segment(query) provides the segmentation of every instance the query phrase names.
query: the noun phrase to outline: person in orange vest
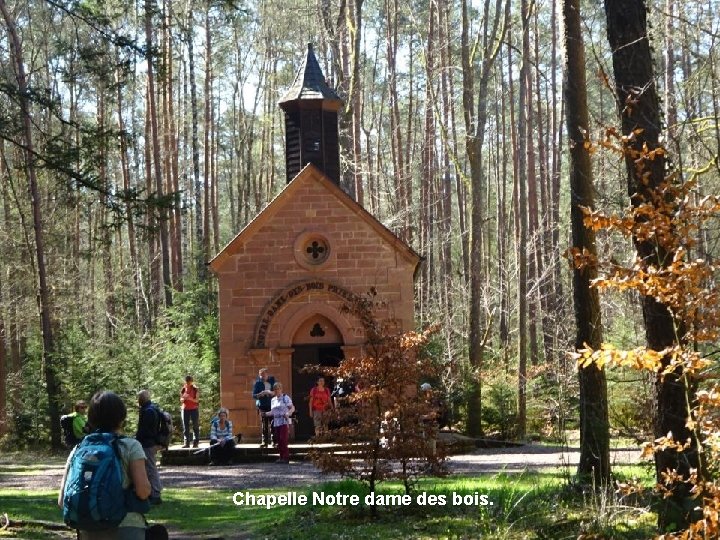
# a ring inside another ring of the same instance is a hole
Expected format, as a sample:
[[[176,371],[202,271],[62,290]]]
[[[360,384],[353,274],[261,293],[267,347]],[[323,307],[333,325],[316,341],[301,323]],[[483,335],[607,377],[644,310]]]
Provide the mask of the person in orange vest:
[[[190,374],[185,377],[185,383],[181,389],[180,394],[184,440],[183,448],[189,448],[191,440],[190,433],[190,424],[192,421],[194,438],[192,441],[193,448],[198,448],[199,442],[199,391],[197,387],[193,382],[193,378]]]

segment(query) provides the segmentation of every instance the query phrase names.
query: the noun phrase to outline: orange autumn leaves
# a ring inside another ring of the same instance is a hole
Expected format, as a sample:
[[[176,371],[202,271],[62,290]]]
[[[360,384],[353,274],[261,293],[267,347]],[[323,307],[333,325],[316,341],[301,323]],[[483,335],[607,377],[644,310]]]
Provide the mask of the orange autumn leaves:
[[[665,471],[655,489],[661,496],[670,497],[673,485],[688,483],[695,510],[693,521],[686,530],[665,534],[659,538],[720,538],[720,482],[716,479],[720,465],[720,387],[714,348],[720,338],[720,291],[718,287],[718,266],[706,252],[703,235],[709,230],[715,230],[720,222],[720,196],[701,196],[698,186],[699,176],[710,167],[698,171],[686,182],[680,185],[676,176],[670,175],[659,186],[649,187],[649,170],[655,158],[664,153],[663,149],[633,148],[633,135],[625,138],[609,128],[603,141],[596,145],[587,142],[586,146],[591,153],[600,148],[608,149],[624,157],[643,179],[642,193],[631,197],[632,204],[621,213],[613,214],[585,208],[585,227],[604,235],[616,235],[633,242],[637,252],[622,260],[622,256],[596,257],[586,250],[570,249],[566,256],[576,268],[590,267],[598,271],[592,285],[601,290],[630,291],[653,299],[667,307],[675,322],[675,345],[658,351],[645,347],[623,350],[606,343],[596,350],[586,348],[570,353],[582,368],[594,363],[601,369],[617,367],[655,373],[659,380],[671,374],[683,378],[689,391],[687,427],[694,433],[701,464],[686,478],[674,471]],[[676,440],[671,432],[646,445],[643,456],[649,458],[659,452],[683,452],[691,448],[690,440]],[[639,490],[638,486],[625,484],[618,486],[620,492],[627,494]]]

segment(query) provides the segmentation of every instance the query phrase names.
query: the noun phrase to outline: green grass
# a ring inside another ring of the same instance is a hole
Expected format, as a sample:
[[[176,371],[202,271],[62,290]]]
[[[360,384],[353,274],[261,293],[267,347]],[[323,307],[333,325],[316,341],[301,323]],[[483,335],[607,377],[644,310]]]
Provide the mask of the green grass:
[[[67,452],[44,453],[36,451],[31,452],[9,451],[2,450],[0,454],[0,469],[16,466],[24,466],[28,468],[40,469],[57,466],[61,467],[65,465],[67,458]]]
[[[411,504],[407,506],[378,507],[377,517],[368,506],[321,506],[312,504],[312,493],[357,495],[361,502],[367,493],[365,486],[353,481],[331,482],[296,491],[308,496],[308,505],[266,508],[258,506],[235,506],[232,500],[233,490],[211,490],[195,488],[170,488],[163,492],[164,503],[148,515],[149,521],[164,523],[172,530],[187,533],[246,534],[248,538],[269,538],[303,540],[408,538],[413,539],[446,538],[474,538],[519,539],[532,538],[573,539],[582,533],[594,533],[613,538],[647,538],[653,535],[655,515],[645,510],[646,500],[638,508],[621,504],[612,496],[591,495],[568,484],[564,476],[556,472],[505,474],[472,477],[424,478],[418,485]],[[50,490],[0,489],[0,514],[7,513],[13,518],[60,522],[62,518],[56,504],[57,491]],[[619,467],[617,476],[639,479],[643,484],[652,485],[652,477],[644,467]],[[453,504],[453,493],[457,495],[485,495],[492,506]],[[419,506],[416,498],[419,493],[445,497],[445,505]],[[386,495],[404,493],[401,484],[389,483],[381,486],[376,493]],[[51,538],[35,528],[13,532],[20,538]],[[285,493],[289,490],[278,487],[270,490],[249,490],[253,495]]]
[[[416,491],[445,497],[446,504],[441,506],[420,506],[416,504],[400,508],[380,508],[377,517],[373,517],[368,507],[347,508],[311,507],[299,508],[289,519],[279,522],[274,531],[256,530],[262,535],[288,539],[375,538],[491,538],[516,539],[534,538],[575,539],[581,533],[601,533],[613,538],[649,538],[656,517],[643,509],[621,507],[613,498],[591,497],[568,488],[562,477],[551,473],[533,473],[531,474],[423,480]],[[492,505],[454,505],[453,495],[477,494],[485,494]],[[361,488],[355,483],[331,483],[314,488],[333,493],[339,488],[344,492],[358,492]],[[401,485],[389,484],[380,488],[379,493],[402,493]]]

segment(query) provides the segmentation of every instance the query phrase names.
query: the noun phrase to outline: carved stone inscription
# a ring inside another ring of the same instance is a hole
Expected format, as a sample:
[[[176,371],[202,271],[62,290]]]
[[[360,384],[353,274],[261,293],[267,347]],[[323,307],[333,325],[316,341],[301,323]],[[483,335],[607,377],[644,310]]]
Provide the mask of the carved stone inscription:
[[[336,285],[330,284],[320,281],[311,281],[296,285],[286,290],[271,301],[261,318],[259,324],[256,334],[256,342],[255,346],[258,348],[265,348],[265,342],[268,330],[273,319],[280,309],[292,299],[306,292],[326,290],[348,301],[351,301],[358,296],[354,293]]]

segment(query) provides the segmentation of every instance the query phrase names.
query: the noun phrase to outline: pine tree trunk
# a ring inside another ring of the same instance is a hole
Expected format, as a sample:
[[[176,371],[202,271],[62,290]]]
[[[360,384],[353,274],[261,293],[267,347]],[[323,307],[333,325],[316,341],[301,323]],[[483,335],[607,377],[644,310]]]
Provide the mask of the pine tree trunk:
[[[210,4],[206,4],[205,25],[205,68],[204,91],[204,162],[203,185],[203,225],[202,264],[207,263],[210,259],[211,230],[210,228],[211,206],[210,182],[212,153],[211,142],[212,73],[212,46],[210,22]]]
[[[24,159],[32,207],[37,277],[38,281],[37,294],[37,302],[42,330],[44,379],[48,401],[48,410],[50,422],[51,445],[53,449],[61,448],[60,419],[60,386],[56,376],[55,346],[52,322],[52,308],[50,304],[50,292],[47,276],[43,227],[42,204],[36,176],[32,121],[28,88],[22,46],[17,31],[14,18],[4,0],[0,0],[0,10],[6,25],[9,38],[15,78],[18,86],[18,97],[22,122],[22,133],[24,141]]]
[[[563,0],[563,15],[565,31],[565,63],[564,84],[565,110],[568,135],[570,139],[570,173],[572,247],[580,251],[586,250],[591,255],[597,255],[594,231],[585,227],[583,207],[593,209],[594,203],[592,169],[589,151],[585,146],[585,137],[589,129],[584,47],[579,9],[579,0]],[[579,370],[580,396],[580,461],[578,467],[578,478],[597,487],[608,487],[610,482],[609,431],[607,388],[604,371],[592,364]],[[590,347],[596,349],[602,344],[602,325],[598,290],[590,285],[597,276],[597,267],[588,265],[582,268],[573,268],[573,299],[576,327],[575,349]]]
[[[129,196],[125,203],[124,215],[127,226],[129,253],[132,276],[132,285],[135,296],[135,321],[140,331],[142,318],[141,311],[141,294],[142,286],[137,252],[135,226],[133,214],[133,205]],[[131,185],[129,163],[125,125],[123,117],[123,95],[120,75],[116,71],[116,86],[117,120],[119,147],[119,153],[124,192],[130,195]]]
[[[362,8],[364,0],[349,0],[348,9],[352,24],[348,25],[350,30],[349,34],[352,45],[350,91],[350,97],[352,105],[352,128],[354,181],[353,188],[354,198],[360,205],[364,205],[364,191],[362,165],[361,144],[362,104],[362,90],[360,82],[362,23]]]
[[[186,41],[188,49],[188,75],[190,90],[192,159],[194,204],[193,208],[195,221],[194,230],[193,255],[196,259],[196,270],[199,279],[204,279],[206,272],[206,266],[201,255],[201,251],[203,247],[203,223],[202,200],[202,184],[200,180],[199,146],[198,135],[198,114],[197,87],[195,75],[194,34],[193,28],[192,7],[190,7],[187,14],[186,23]]]
[[[171,45],[172,2],[168,0],[163,0],[163,63],[164,67],[162,81],[164,152],[166,183],[166,193],[180,194],[178,156],[178,145],[174,104],[173,79],[174,74],[173,53]],[[183,291],[182,213],[180,204],[175,204],[170,212],[169,230],[172,274],[172,283],[175,290]]]
[[[160,143],[159,138],[158,118],[155,95],[154,69],[153,64],[154,59],[153,50],[153,34],[152,17],[153,9],[152,0],[145,0],[145,20],[147,67],[148,98],[151,135],[152,139],[155,193],[160,202],[158,225],[160,236],[162,283],[165,307],[172,306],[172,286],[170,265],[167,208],[167,202],[162,200],[164,192]]]
[[[477,118],[474,118],[473,109],[467,110],[475,102],[464,93],[464,104],[467,135],[466,148],[470,170],[470,194],[471,198],[470,219],[471,238],[470,243],[470,285],[469,356],[474,375],[469,396],[467,430],[471,436],[479,436],[482,432],[481,418],[482,405],[481,379],[486,333],[482,306],[484,298],[483,232],[485,225],[485,198],[483,192],[486,182],[483,160],[483,150],[488,112],[489,87],[490,77],[507,28],[509,8],[509,1],[496,0],[493,14],[485,12],[483,32],[484,37],[480,75],[476,89],[471,87],[470,94],[477,91]],[[466,78],[464,85],[473,84],[471,79]],[[489,10],[489,0],[484,7]]]
[[[518,160],[518,240],[517,244],[518,256],[518,292],[517,296],[518,306],[518,362],[517,435],[518,439],[524,439],[526,434],[527,412],[527,402],[526,398],[527,380],[528,300],[527,296],[528,274],[528,206],[527,200],[528,172],[528,134],[527,103],[529,86],[528,82],[530,67],[527,56],[523,55],[520,72],[518,116],[518,146],[517,150]],[[529,30],[528,23],[529,9],[528,0],[522,0],[521,5],[522,33],[523,50],[529,49]]]

